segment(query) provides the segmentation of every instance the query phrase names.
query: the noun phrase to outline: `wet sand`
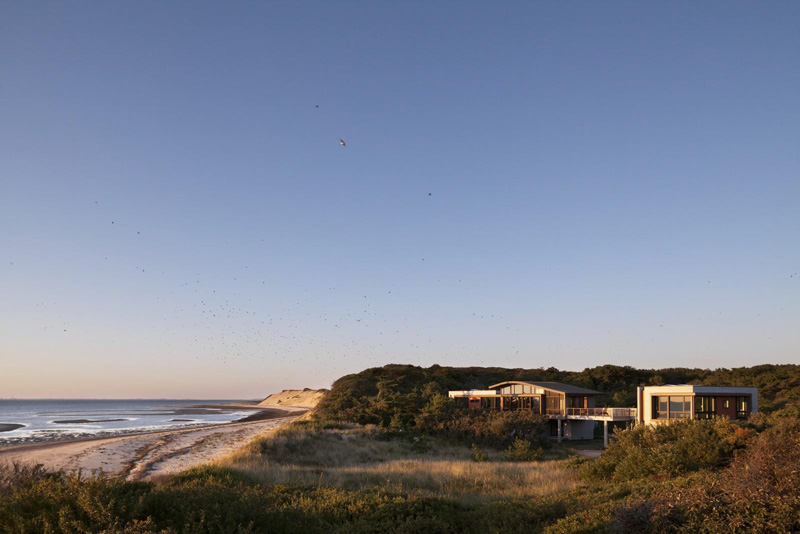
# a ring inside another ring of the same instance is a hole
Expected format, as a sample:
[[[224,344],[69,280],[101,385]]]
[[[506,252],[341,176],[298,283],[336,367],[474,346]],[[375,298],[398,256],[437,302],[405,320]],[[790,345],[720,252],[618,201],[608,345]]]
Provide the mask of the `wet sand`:
[[[307,411],[307,409],[286,406],[279,409],[260,409],[253,407],[259,412],[237,422],[186,429],[170,430],[111,437],[99,437],[58,442],[38,443],[0,447],[0,463],[42,464],[46,469],[72,471],[97,472],[101,470],[108,475],[133,480],[146,479],[156,475],[172,474],[225,455],[266,431],[293,420]]]

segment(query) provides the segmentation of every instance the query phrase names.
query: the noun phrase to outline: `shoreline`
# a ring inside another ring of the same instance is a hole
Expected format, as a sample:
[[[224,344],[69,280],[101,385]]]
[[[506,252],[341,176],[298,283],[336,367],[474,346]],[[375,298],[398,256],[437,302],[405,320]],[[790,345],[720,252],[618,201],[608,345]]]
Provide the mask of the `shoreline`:
[[[241,419],[233,422],[174,429],[163,429],[123,435],[95,436],[63,440],[16,444],[0,447],[0,463],[41,464],[45,469],[71,471],[81,470],[93,473],[102,472],[109,476],[135,480],[141,480],[157,475],[174,473],[228,454],[264,432],[293,420],[306,412],[307,408],[293,407],[281,407],[286,409],[258,408],[255,420],[245,421]]]
[[[202,405],[192,406],[192,408],[220,408],[242,410],[249,410],[256,412],[226,423],[208,423],[198,422],[190,424],[178,424],[149,429],[137,429],[103,430],[87,435],[77,436],[73,434],[62,437],[40,437],[20,438],[20,442],[0,443],[0,461],[4,453],[12,451],[31,450],[64,444],[88,442],[106,439],[133,437],[170,432],[192,431],[225,427],[245,423],[271,420],[305,413],[309,409],[302,407],[295,407],[289,406],[277,408],[240,404],[224,404],[222,405]],[[0,424],[0,429],[3,425],[14,426],[6,431],[16,430],[25,426],[21,424]]]

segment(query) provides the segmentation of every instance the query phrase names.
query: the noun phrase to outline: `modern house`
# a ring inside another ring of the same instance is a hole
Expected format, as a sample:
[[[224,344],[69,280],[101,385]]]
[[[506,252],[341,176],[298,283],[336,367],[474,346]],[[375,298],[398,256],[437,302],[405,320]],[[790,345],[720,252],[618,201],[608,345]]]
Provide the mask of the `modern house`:
[[[745,419],[758,410],[757,389],[750,387],[697,386],[691,385],[646,386],[637,388],[637,408],[613,408],[596,406],[596,398],[601,392],[572,385],[553,382],[506,381],[491,386],[485,390],[467,390],[449,391],[449,397],[457,400],[470,409],[515,410],[530,410],[537,414],[546,415],[550,420],[551,433],[559,442],[563,439],[593,439],[596,422],[602,421],[604,425],[604,445],[608,444],[608,422],[621,422],[656,424],[677,419],[706,419],[722,417]]]
[[[491,386],[485,390],[449,391],[449,397],[459,400],[470,409],[515,410],[519,409],[530,410],[535,413],[545,415],[550,419],[551,433],[559,442],[563,439],[593,439],[595,426],[598,421],[604,422],[604,442],[607,443],[608,421],[634,421],[636,417],[636,410],[632,408],[614,408],[596,407],[596,398],[601,392],[572,385],[553,382],[538,382],[506,381]]]
[[[731,419],[746,419],[758,410],[757,388],[750,387],[701,386],[693,385],[667,385],[663,386],[637,387],[637,423],[658,424],[677,419],[710,419],[724,417]]]

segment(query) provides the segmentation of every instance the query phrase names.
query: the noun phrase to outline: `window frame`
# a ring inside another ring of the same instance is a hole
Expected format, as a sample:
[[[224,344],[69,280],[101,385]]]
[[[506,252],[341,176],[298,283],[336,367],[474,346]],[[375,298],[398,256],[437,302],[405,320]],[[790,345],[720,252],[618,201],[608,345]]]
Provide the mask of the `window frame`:
[[[716,396],[701,395],[699,396],[695,396],[694,402],[695,412],[694,410],[695,419],[712,419],[716,418]],[[707,401],[709,405],[705,405]]]
[[[750,397],[745,395],[745,396],[735,396],[736,419],[747,419],[751,411],[750,407],[751,401]],[[744,410],[740,410],[740,400],[743,401]]]
[[[692,419],[692,395],[651,395],[652,405],[651,419],[661,420],[688,419]],[[673,410],[673,403],[681,403],[682,410]],[[662,409],[662,403],[666,409]]]
[[[691,396],[683,395],[671,395],[668,397],[669,411],[669,419],[691,419],[691,411],[692,405],[691,400]],[[673,410],[673,403],[680,403],[682,408],[681,410]]]

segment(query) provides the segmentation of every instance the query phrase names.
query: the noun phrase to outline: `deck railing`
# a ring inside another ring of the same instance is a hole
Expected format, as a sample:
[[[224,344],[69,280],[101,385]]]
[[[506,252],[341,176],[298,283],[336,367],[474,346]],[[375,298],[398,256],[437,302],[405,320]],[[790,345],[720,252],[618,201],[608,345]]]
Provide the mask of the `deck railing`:
[[[601,408],[567,408],[567,416],[590,416],[601,417],[624,418],[636,418],[636,408],[609,408],[603,407]]]

